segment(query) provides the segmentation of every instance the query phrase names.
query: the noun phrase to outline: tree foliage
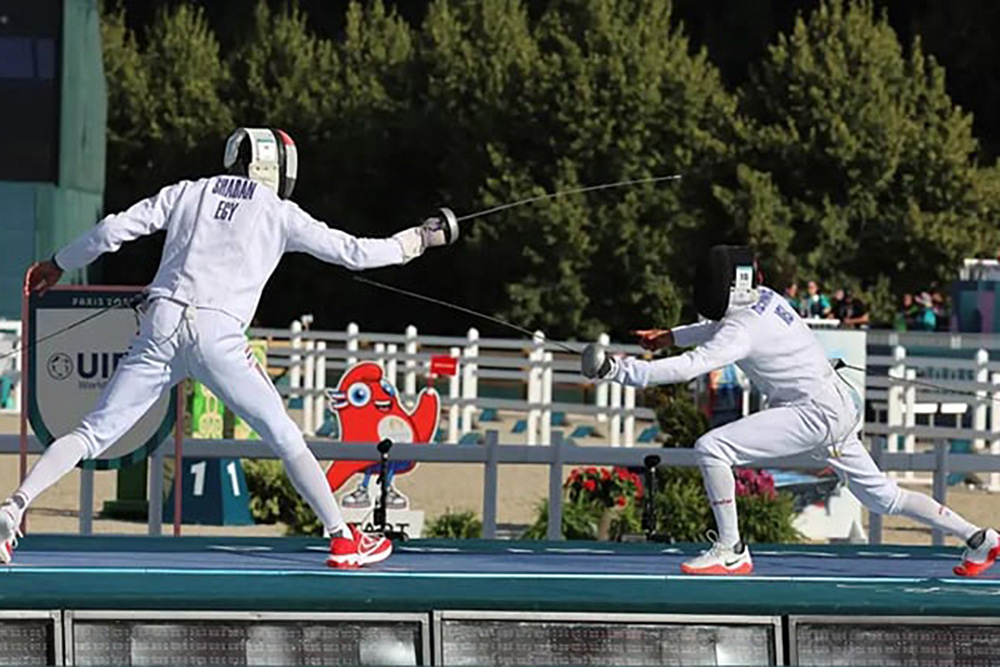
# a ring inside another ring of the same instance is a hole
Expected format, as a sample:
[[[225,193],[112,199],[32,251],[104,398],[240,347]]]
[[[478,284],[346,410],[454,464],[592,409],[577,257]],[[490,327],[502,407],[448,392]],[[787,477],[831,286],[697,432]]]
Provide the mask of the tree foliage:
[[[737,225],[765,254],[775,275],[789,277],[796,272],[826,281],[867,290],[883,317],[892,306],[891,292],[911,291],[951,277],[964,258],[993,247],[996,236],[990,200],[983,197],[984,175],[975,164],[976,142],[971,132],[972,118],[952,102],[945,89],[944,70],[924,52],[919,38],[905,51],[884,15],[877,16],[871,1],[824,0],[810,16],[800,16],[790,34],[780,36],[744,91],[743,105],[750,122],[735,173],[734,187],[717,186],[716,194]]]
[[[106,8],[103,27],[109,94],[108,211],[117,210],[170,182],[218,172],[223,139],[236,124],[287,128],[299,143],[301,172],[294,198],[316,217],[355,234],[380,237],[417,222],[443,204],[463,214],[556,190],[673,173],[683,174],[682,181],[562,196],[464,223],[460,245],[374,276],[562,336],[589,338],[603,330],[619,335],[638,325],[674,323],[689,295],[694,257],[714,242],[751,240],[776,281],[796,274],[866,288],[885,311],[894,294],[948,278],[963,256],[994,248],[998,172],[977,167],[971,117],[950,101],[942,69],[916,38],[906,49],[871,0],[826,0],[773,43],[738,95],[727,89],[705,49],[692,45],[669,0],[431,1],[403,7],[388,0],[345,3],[335,10],[258,1],[252,14],[224,26],[222,47],[207,17],[225,16],[214,4],[170,3],[166,8],[133,10],[152,19],[136,29],[120,4]],[[344,272],[304,256],[285,260],[262,300],[262,322],[281,325],[304,312],[315,312],[317,327],[339,327],[354,319],[367,328],[397,329],[409,321],[424,330],[456,331],[474,324],[468,317],[343,281]],[[153,277],[158,249],[148,242],[107,263],[109,280],[142,283]]]

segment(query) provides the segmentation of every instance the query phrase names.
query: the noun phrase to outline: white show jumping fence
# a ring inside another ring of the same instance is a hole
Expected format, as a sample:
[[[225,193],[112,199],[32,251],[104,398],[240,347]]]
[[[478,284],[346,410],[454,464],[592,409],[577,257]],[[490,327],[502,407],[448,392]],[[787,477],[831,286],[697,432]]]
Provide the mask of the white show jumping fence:
[[[449,418],[447,441],[453,443],[474,430],[484,410],[505,411],[525,422],[525,447],[504,443],[500,448],[505,462],[550,462],[554,470],[573,462],[634,464],[649,448],[636,446],[633,452],[591,446],[564,451],[577,452],[569,460],[557,452],[530,454],[534,445],[570,446],[563,434],[552,431],[552,415],[557,412],[604,422],[611,448],[636,444],[635,421],[654,419],[653,411],[636,406],[636,391],[606,382],[593,387],[579,374],[579,358],[548,342],[540,332],[531,340],[481,338],[474,328],[464,337],[420,336],[413,326],[401,334],[364,333],[354,324],[342,332],[309,331],[307,317],[286,329],[253,329],[250,336],[268,340],[268,366],[285,370],[290,381],[278,390],[301,409],[303,430],[311,437],[323,423],[328,378],[364,358],[379,362],[404,396],[415,398],[433,355],[445,354],[458,359],[458,374],[449,378],[443,403]],[[1000,335],[868,331],[867,340],[866,400],[869,414],[864,427],[875,459],[888,470],[902,472],[901,482],[934,482],[934,496],[943,501],[948,473],[988,472],[990,491],[1000,491],[1000,457],[992,456],[1000,453]],[[13,381],[14,406],[20,399],[20,355],[11,355],[0,372]],[[0,350],[18,348],[19,323],[0,322]],[[234,440],[221,449],[232,456],[264,455],[260,446]],[[442,450],[438,458],[425,459],[433,450],[413,449],[413,460],[465,460],[460,448]],[[492,398],[481,391],[487,385],[505,385],[523,398]],[[665,464],[688,465],[687,452],[660,449]],[[350,458],[343,446],[312,441],[313,446]],[[13,436],[0,436],[2,453],[16,452]],[[557,388],[580,395],[580,400],[554,400]],[[881,518],[872,516],[870,532],[876,542],[881,532]],[[970,454],[948,452],[963,441],[968,442]],[[615,352],[642,353],[637,346],[614,346]],[[486,439],[495,444],[502,440],[496,433]],[[599,342],[611,346],[605,335]],[[407,445],[399,453],[412,453]]]
[[[289,384],[278,388],[293,407],[301,404],[301,424],[304,434],[312,437],[323,424],[326,412],[325,391],[346,368],[364,359],[381,364],[388,378],[408,400],[415,398],[421,378],[428,378],[432,356],[447,355],[457,359],[457,373],[449,377],[442,401],[448,425],[445,441],[454,443],[475,430],[475,419],[485,410],[506,411],[524,416],[527,445],[551,445],[553,413],[592,418],[605,423],[610,446],[633,446],[636,442],[636,419],[650,421],[656,418],[652,410],[636,406],[636,389],[607,382],[598,383],[593,389],[593,402],[554,401],[555,388],[561,386],[577,391],[589,382],[579,373],[579,358],[546,340],[541,331],[532,339],[481,338],[477,329],[470,329],[465,337],[419,336],[415,327],[409,325],[403,334],[361,332],[357,324],[350,324],[344,332],[314,331],[308,329],[309,319],[294,321],[289,329],[251,328],[250,337],[268,341],[268,368],[286,369]],[[501,398],[482,395],[480,382],[507,386],[508,390],[523,394],[523,398]],[[643,351],[634,346],[615,346],[616,350],[635,354]],[[580,343],[564,343],[572,349],[583,348]],[[611,346],[607,335],[601,336],[600,343]]]
[[[405,397],[415,396],[419,377],[426,376],[432,354],[447,354],[458,359],[459,372],[448,380],[448,395],[442,398],[448,417],[447,442],[456,442],[473,430],[475,417],[485,410],[505,410],[526,416],[526,444],[552,444],[552,412],[606,422],[608,445],[629,447],[636,444],[636,421],[656,418],[650,409],[636,406],[636,390],[607,382],[593,386],[591,402],[553,402],[554,386],[579,387],[588,383],[579,373],[579,360],[537,333],[533,340],[479,338],[478,330],[470,329],[466,337],[419,336],[415,327],[408,327],[404,334],[363,333],[352,323],[345,332],[313,332],[296,321],[289,330],[257,329],[250,334],[273,342],[268,351],[270,365],[289,368],[290,386],[282,392],[303,399],[303,430],[311,437],[323,422],[325,388],[330,370],[337,373],[359,359],[371,359],[383,365],[389,378],[400,383]],[[1000,454],[1000,336],[911,332],[869,331],[866,391],[868,410],[865,431],[875,446],[885,446],[889,453],[913,454],[941,442],[971,441],[972,451]],[[480,380],[520,383],[525,399],[491,398],[480,393]],[[931,483],[931,477],[907,470],[897,477],[905,483]],[[1000,492],[1000,472],[989,472],[988,489]],[[615,350],[641,355],[637,346],[614,346]],[[743,413],[749,410],[749,392],[744,392]],[[809,324],[825,328],[834,323],[821,320]],[[612,347],[607,335],[600,336],[599,343]],[[580,343],[565,343],[578,348]]]
[[[284,371],[289,380],[277,388],[292,406],[301,406],[301,427],[311,438],[324,423],[326,412],[325,392],[347,367],[366,358],[382,365],[388,377],[406,398],[413,399],[428,376],[431,356],[445,354],[457,359],[457,374],[448,378],[442,401],[447,423],[446,442],[455,443],[474,431],[484,411],[502,411],[524,422],[523,436],[527,445],[551,445],[553,413],[598,421],[610,446],[635,446],[637,420],[650,422],[656,417],[651,409],[636,406],[636,389],[606,382],[593,385],[579,374],[579,358],[537,333],[533,339],[483,338],[472,328],[462,337],[420,335],[413,325],[400,334],[363,332],[353,323],[344,331],[310,331],[311,316],[305,316],[286,329],[254,328],[249,335],[268,342],[268,366]],[[915,453],[919,445],[943,439],[971,441],[972,451],[1000,454],[1000,335],[867,331],[868,359],[865,394],[868,407],[865,434],[883,440],[889,452]],[[17,411],[20,399],[20,355],[14,354],[0,363],[0,374],[13,385],[7,412]],[[20,322],[0,320],[0,352],[16,349],[20,342]],[[642,351],[637,345],[613,345],[613,350],[641,355]],[[518,398],[501,398],[488,395],[500,385]],[[1000,492],[1000,473],[990,474],[989,489]],[[901,481],[927,481],[908,470]],[[608,335],[600,336],[599,343],[612,348]],[[749,410],[748,392],[744,392],[743,413]],[[579,342],[565,342],[572,350],[583,347]],[[812,326],[829,326],[829,321],[818,321]]]
[[[918,441],[929,443],[943,441],[968,443],[974,452],[1000,454],[1000,336],[995,335],[872,331],[868,335],[868,372],[866,378],[866,390],[870,416],[865,425],[865,433],[871,437],[884,437],[887,450],[892,453],[899,451],[912,455],[917,449]],[[1000,473],[990,472],[988,487],[991,491],[1000,491]],[[900,479],[907,482],[928,482],[928,477],[917,477],[913,471],[906,471]],[[943,420],[950,423],[944,425],[937,423]],[[873,349],[883,353],[872,354]]]

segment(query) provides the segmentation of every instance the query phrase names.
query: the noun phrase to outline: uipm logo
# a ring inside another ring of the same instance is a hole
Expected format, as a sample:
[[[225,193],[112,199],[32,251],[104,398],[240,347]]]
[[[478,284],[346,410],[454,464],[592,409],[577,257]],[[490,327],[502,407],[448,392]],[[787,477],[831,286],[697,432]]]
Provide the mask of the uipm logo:
[[[115,371],[120,361],[128,354],[125,352],[77,352],[75,361],[70,355],[63,352],[58,352],[51,355],[47,361],[46,368],[49,375],[53,380],[64,381],[76,374],[81,382],[81,387],[88,387],[95,383],[100,383],[102,387]]]
[[[60,381],[66,380],[73,374],[74,366],[72,359],[66,353],[58,352],[50,356],[46,365],[47,370],[51,378]]]

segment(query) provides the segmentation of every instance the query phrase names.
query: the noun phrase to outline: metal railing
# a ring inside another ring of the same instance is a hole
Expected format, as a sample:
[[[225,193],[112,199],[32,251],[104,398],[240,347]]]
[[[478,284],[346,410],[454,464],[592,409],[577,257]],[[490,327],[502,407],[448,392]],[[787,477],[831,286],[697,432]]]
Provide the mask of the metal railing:
[[[560,431],[554,431],[551,447],[500,444],[498,431],[487,431],[484,444],[468,445],[398,443],[392,449],[393,460],[433,463],[477,464],[483,466],[483,536],[490,539],[497,536],[498,472],[501,465],[548,465],[548,518],[547,539],[561,539],[564,466],[586,465],[642,467],[644,457],[654,451],[661,459],[661,466],[697,467],[695,450],[686,448],[581,446],[569,443]],[[877,464],[885,471],[916,471],[933,473],[933,498],[944,504],[947,498],[947,478],[950,473],[1000,472],[1000,457],[950,453],[945,440],[938,440],[932,453],[888,453],[877,447],[871,452]],[[245,458],[276,459],[277,455],[265,444],[255,441],[190,439],[184,441],[184,457],[197,459],[216,458]],[[308,445],[319,460],[378,460],[375,444],[308,441]],[[162,495],[163,465],[168,447],[164,444],[153,453],[150,468],[149,534],[160,535],[162,528]],[[81,481],[79,533],[89,535],[92,529],[93,470],[82,470],[81,475],[91,483]],[[807,454],[761,461],[755,467],[809,469],[823,469],[828,464]],[[872,512],[869,522],[869,543],[880,544],[882,540],[882,517]],[[18,436],[0,435],[0,455],[19,452]],[[29,442],[29,453],[41,453],[41,444],[32,437]],[[941,545],[945,536],[934,530],[932,544]]]

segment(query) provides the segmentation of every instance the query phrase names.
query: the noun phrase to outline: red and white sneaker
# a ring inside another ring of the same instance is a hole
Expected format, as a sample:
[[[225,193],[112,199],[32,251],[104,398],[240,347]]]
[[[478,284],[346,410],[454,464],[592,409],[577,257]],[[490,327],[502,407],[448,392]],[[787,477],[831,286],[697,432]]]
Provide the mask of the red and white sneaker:
[[[342,569],[355,569],[385,560],[392,552],[392,542],[383,536],[364,533],[357,529],[355,525],[349,525],[351,537],[335,537],[331,539],[330,550],[330,555],[327,560],[327,566]]]
[[[5,564],[11,563],[13,559],[13,552],[17,544],[17,540],[20,535],[20,514],[10,500],[0,505],[0,563]]]
[[[995,529],[990,528],[977,531],[967,542],[961,563],[953,569],[954,573],[959,576],[975,577],[981,574],[991,567],[1000,556],[1000,536]]]
[[[733,547],[726,546],[716,541],[709,550],[681,565],[681,569],[685,574],[702,575],[746,575],[753,572],[753,564],[748,547],[742,541]]]

